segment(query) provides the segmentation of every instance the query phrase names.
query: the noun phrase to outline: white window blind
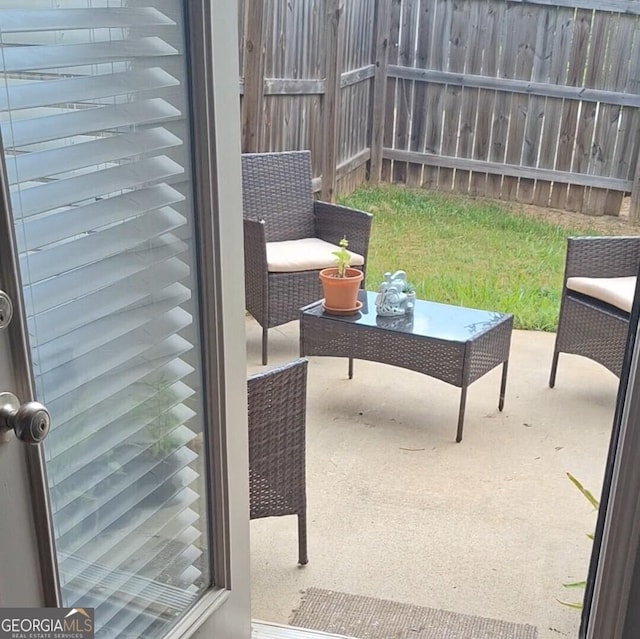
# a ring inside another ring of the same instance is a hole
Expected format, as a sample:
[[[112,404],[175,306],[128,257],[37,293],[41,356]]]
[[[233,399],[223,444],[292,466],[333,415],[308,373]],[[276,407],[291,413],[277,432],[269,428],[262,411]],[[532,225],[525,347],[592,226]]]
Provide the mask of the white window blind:
[[[133,2],[63,0],[23,3],[0,0],[0,123],[14,218],[38,399],[46,404],[52,415],[52,427],[45,449],[64,605],[96,607],[97,637],[157,637],[209,584],[204,505],[205,478],[202,457],[202,397],[189,148],[188,95],[181,1]]]

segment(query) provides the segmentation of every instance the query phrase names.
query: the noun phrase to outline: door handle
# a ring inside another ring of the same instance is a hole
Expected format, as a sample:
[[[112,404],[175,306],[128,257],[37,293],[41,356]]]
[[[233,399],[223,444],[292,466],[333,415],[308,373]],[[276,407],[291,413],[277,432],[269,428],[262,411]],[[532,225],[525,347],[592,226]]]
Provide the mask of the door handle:
[[[0,392],[0,433],[3,431],[14,430],[17,437],[26,444],[39,444],[47,435],[50,428],[50,414],[44,405],[34,401],[21,404],[16,396],[8,392]]]
[[[4,291],[0,290],[0,329],[4,329],[10,324],[13,314],[13,304],[10,298]]]

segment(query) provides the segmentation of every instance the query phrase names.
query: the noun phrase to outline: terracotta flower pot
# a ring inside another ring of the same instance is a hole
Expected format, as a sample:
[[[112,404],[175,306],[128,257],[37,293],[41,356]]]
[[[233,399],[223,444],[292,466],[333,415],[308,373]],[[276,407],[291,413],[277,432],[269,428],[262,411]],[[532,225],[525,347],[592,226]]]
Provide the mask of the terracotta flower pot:
[[[328,311],[334,310],[340,312],[357,310],[358,306],[357,296],[363,276],[363,272],[358,269],[347,267],[345,273],[345,277],[337,277],[338,268],[334,267],[330,267],[320,271],[320,279],[322,283],[324,292],[324,306]]]

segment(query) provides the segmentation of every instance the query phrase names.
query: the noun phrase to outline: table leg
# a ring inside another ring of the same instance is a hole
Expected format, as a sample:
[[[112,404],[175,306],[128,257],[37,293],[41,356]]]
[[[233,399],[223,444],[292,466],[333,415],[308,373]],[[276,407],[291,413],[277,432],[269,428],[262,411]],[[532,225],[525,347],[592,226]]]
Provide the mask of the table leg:
[[[503,365],[501,384],[500,390],[499,403],[498,405],[499,411],[502,411],[504,406],[505,393],[506,389],[507,374],[508,368],[508,360],[506,360]]]
[[[456,441],[458,443],[462,440],[462,436],[464,417],[466,403],[467,387],[462,387],[461,391],[461,395],[459,411],[457,432]]]
[[[351,379],[353,378],[353,357],[349,357],[348,364],[348,378]]]

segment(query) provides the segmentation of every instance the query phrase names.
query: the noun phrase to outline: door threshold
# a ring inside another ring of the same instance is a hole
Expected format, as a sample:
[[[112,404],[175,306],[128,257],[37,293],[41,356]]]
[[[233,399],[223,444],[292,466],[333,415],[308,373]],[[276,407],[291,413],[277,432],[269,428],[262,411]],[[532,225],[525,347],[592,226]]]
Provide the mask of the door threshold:
[[[333,634],[319,631],[262,621],[256,620],[252,620],[252,628],[251,639],[350,639],[343,635]]]

